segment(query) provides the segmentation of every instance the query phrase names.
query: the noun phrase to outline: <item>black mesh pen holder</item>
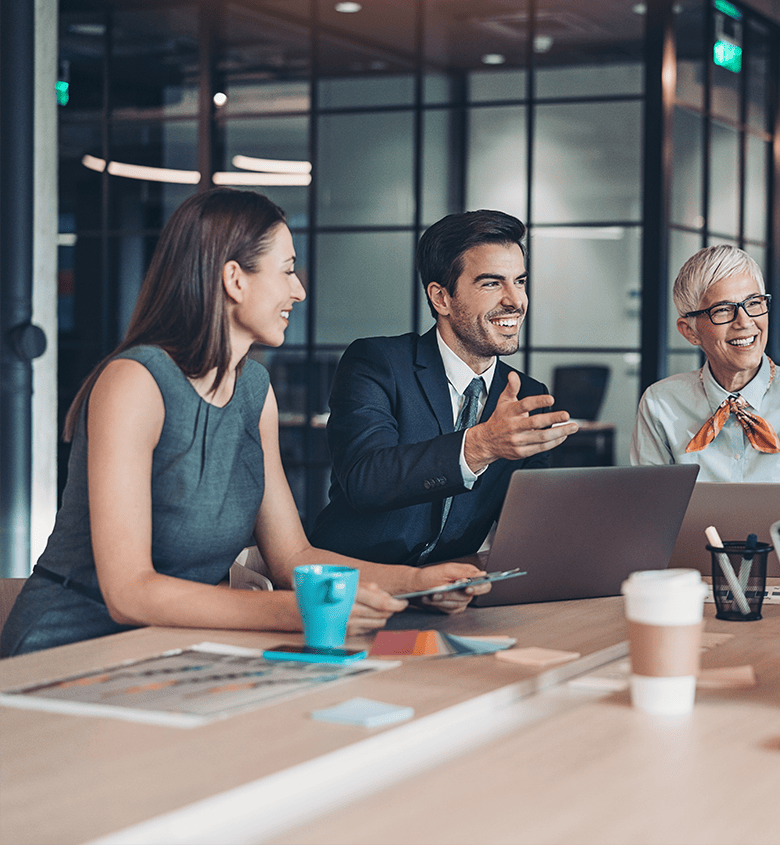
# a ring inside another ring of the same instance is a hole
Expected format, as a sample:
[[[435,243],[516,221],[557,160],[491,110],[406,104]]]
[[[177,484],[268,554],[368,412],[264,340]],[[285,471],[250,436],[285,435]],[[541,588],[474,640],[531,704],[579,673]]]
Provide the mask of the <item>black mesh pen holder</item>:
[[[757,543],[755,548],[747,548],[745,541],[724,541],[723,548],[706,545],[712,556],[713,593],[716,607],[716,618],[731,621],[754,621],[762,618],[761,609],[766,589],[767,556],[773,547],[766,543]]]

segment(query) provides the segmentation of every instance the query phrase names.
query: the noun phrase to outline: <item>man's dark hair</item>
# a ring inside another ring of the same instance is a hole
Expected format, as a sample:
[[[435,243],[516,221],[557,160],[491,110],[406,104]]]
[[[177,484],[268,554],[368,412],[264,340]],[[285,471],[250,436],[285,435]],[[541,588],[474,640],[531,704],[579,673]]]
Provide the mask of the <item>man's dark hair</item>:
[[[506,244],[516,243],[525,254],[521,241],[527,229],[520,220],[506,213],[490,210],[479,210],[448,215],[426,229],[419,242],[416,255],[417,267],[432,315],[436,320],[438,315],[427,294],[428,285],[434,281],[454,297],[457,280],[463,271],[463,254],[470,249],[485,243]]]

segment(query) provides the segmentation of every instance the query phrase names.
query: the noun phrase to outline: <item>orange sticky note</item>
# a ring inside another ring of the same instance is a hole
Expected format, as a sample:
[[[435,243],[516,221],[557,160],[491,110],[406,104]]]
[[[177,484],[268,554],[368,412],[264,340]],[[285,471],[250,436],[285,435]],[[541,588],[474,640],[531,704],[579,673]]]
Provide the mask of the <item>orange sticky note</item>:
[[[753,665],[729,667],[701,670],[697,678],[697,688],[704,689],[726,689],[747,688],[755,686],[757,682]]]
[[[402,631],[381,631],[377,633],[374,643],[370,651],[370,656],[405,655],[410,656],[416,653],[415,647],[419,631],[415,630],[406,630]]]
[[[701,646],[702,650],[705,650],[716,647],[734,637],[734,634],[728,634],[709,632],[703,632],[701,636]]]
[[[414,647],[413,653],[415,656],[424,655],[434,655],[439,654],[440,650],[436,631],[431,630],[429,631],[422,631],[418,633]]]

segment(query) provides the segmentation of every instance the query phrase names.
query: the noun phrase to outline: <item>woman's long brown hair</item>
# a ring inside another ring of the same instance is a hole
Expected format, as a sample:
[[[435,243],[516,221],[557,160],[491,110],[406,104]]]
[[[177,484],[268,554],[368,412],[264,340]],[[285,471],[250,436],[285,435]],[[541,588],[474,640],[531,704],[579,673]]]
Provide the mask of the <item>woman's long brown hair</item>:
[[[259,257],[268,250],[275,231],[285,220],[284,212],[265,196],[251,191],[216,188],[196,194],[185,201],[173,214],[163,230],[144,281],[124,340],[94,368],[78,392],[66,416],[63,435],[66,442],[72,439],[82,406],[103,369],[116,355],[134,346],[150,344],[162,347],[189,378],[200,378],[216,367],[213,389],[217,387],[227,372],[231,354],[229,331],[222,276],[225,263],[234,259],[247,273],[256,271]]]

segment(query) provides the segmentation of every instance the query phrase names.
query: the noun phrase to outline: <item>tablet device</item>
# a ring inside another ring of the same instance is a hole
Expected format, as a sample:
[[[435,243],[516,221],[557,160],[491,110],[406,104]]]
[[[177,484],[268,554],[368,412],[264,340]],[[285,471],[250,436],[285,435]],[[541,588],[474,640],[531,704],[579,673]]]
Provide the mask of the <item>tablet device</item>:
[[[397,599],[408,599],[423,596],[454,591],[461,590],[469,586],[484,584],[516,577],[528,574],[518,568],[513,569],[488,573],[480,576],[462,579],[439,586],[418,591],[395,595],[393,597]]]

